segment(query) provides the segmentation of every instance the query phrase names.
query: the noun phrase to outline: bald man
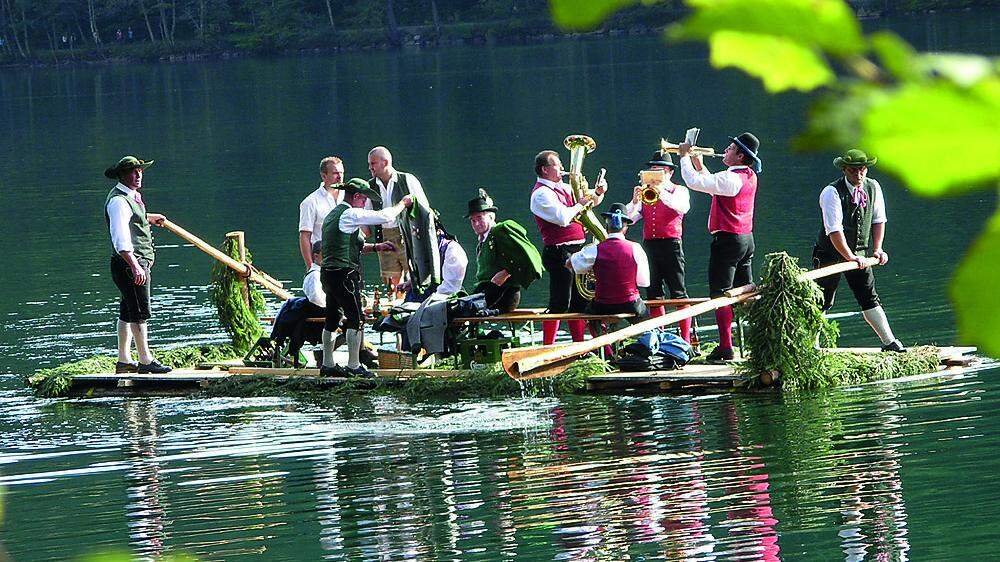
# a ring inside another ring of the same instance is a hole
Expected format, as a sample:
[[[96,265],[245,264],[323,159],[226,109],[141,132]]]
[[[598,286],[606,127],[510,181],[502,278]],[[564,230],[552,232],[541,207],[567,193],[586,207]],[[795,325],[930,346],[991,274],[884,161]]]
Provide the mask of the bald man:
[[[381,211],[382,205],[391,206],[401,201],[406,195],[412,195],[414,201],[412,209],[395,220],[380,227],[374,227],[372,234],[377,242],[392,242],[398,249],[394,252],[379,253],[382,280],[393,288],[399,284],[405,273],[409,274],[411,295],[420,295],[440,284],[440,251],[436,242],[436,227],[431,207],[420,182],[414,175],[396,170],[393,166],[393,156],[386,147],[377,146],[368,153],[368,165],[373,178],[369,180],[370,187],[381,196],[382,202],[369,200],[369,207]]]

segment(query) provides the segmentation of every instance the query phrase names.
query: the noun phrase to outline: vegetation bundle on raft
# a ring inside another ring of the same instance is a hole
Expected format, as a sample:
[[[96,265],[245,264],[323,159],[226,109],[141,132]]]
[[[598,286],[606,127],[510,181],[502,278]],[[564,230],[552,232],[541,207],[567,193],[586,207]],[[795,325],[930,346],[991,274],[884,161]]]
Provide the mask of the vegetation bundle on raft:
[[[67,395],[72,379],[75,375],[107,373],[114,372],[118,356],[106,355],[96,355],[85,359],[40,370],[26,378],[26,383],[37,395],[45,397],[55,397]],[[157,352],[157,360],[165,365],[177,368],[193,368],[202,363],[217,362],[233,359],[239,356],[231,345],[203,345],[201,346],[189,346]]]
[[[265,300],[261,291],[253,283],[248,283],[235,271],[216,260],[211,271],[211,281],[209,296],[217,310],[220,323],[231,338],[233,347],[238,354],[244,355],[263,333],[259,319],[265,308]],[[227,238],[222,247],[222,252],[236,260],[241,258],[237,242],[235,238]],[[246,263],[252,263],[251,253],[246,249]]]
[[[757,298],[742,307],[748,327],[744,342],[748,357],[738,368],[760,385],[760,374],[779,374],[779,382],[784,390],[812,390],[920,374],[936,370],[938,363],[936,347],[911,348],[906,354],[833,352],[816,347],[817,341],[824,347],[835,347],[838,334],[837,325],[824,318],[821,306],[823,295],[817,283],[800,277],[805,270],[799,266],[796,259],[783,252],[768,254]]]

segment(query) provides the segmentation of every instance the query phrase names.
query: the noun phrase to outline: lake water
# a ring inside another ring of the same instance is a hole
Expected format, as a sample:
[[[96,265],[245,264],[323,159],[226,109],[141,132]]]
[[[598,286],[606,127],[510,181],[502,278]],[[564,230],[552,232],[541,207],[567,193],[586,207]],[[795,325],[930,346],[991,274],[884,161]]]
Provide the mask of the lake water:
[[[756,234],[759,256],[782,249],[805,259],[819,228],[817,192],[837,175],[830,153],[793,154],[787,144],[802,128],[807,99],[795,93],[773,97],[737,72],[710,70],[702,50],[645,37],[521,46],[193,63],[0,71],[0,254],[6,258],[0,281],[0,486],[5,490],[0,542],[14,560],[65,560],[93,550],[124,549],[148,559],[164,552],[188,552],[205,560],[442,559],[608,560],[699,559],[977,559],[994,555],[991,519],[997,500],[997,369],[994,364],[955,377],[839,390],[811,396],[588,397],[442,403],[366,397],[315,404],[285,398],[38,400],[23,388],[22,375],[41,367],[113,349],[117,295],[107,270],[108,242],[101,207],[109,186],[101,171],[127,152],[157,161],[145,178],[144,198],[151,209],[216,244],[228,230],[244,230],[259,267],[298,288],[303,270],[296,244],[298,202],[318,185],[317,162],[330,153],[344,157],[348,176],[366,176],[367,149],[382,143],[394,152],[398,168],[418,175],[449,227],[472,253],[475,238],[461,215],[477,187],[486,187],[506,217],[531,227],[527,203],[537,151],[560,146],[566,134],[587,133],[599,143],[584,169],[608,168],[609,201],[623,200],[661,136],[678,139],[689,125],[702,127],[702,142],[723,149],[727,136],[751,129],[763,142]],[[995,193],[932,201],[914,197],[875,167],[871,172],[885,188],[889,219],[886,247],[893,259],[876,276],[894,330],[905,343],[958,344],[947,293],[948,276],[997,204]],[[210,259],[159,230],[152,340],[159,347],[224,339],[206,297]],[[924,49],[997,53],[996,13],[965,12],[882,21]],[[685,231],[689,291],[706,294],[708,197],[694,193]],[[840,318],[844,345],[874,345],[877,341],[857,313]],[[529,290],[525,305],[544,305],[546,280]],[[913,162],[929,170],[943,154],[931,147]],[[856,312],[845,287],[837,312]]]

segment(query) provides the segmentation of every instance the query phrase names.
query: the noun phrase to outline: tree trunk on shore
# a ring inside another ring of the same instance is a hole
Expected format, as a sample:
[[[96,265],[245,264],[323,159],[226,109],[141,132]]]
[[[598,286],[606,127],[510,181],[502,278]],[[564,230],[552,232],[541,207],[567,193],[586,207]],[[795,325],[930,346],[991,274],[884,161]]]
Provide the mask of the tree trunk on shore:
[[[27,54],[25,50],[25,46],[22,45],[15,20],[16,14],[10,0],[0,0],[0,8],[2,8],[2,15],[10,31],[19,55],[22,58],[27,58]]]
[[[331,0],[325,0],[325,2],[328,14],[329,21],[331,28],[331,30],[335,32],[336,28],[333,17],[332,10]]]
[[[91,34],[95,45],[98,46],[102,43],[99,34],[96,21],[96,10],[94,4],[94,0],[88,0],[87,4],[88,8],[88,17]]]
[[[436,0],[431,0],[431,9],[434,29],[437,36],[440,36],[441,32],[441,26],[440,22],[439,13]]]
[[[144,0],[136,0],[139,7],[145,23],[150,42],[155,43],[157,42],[149,17],[148,11],[145,5]]]
[[[394,12],[394,0],[387,0],[386,17],[386,21],[388,29],[388,39],[391,45],[397,46],[401,44],[400,33]]]
[[[198,36],[201,41],[204,41],[205,37],[205,28],[206,6],[206,0],[199,0],[199,13]]]

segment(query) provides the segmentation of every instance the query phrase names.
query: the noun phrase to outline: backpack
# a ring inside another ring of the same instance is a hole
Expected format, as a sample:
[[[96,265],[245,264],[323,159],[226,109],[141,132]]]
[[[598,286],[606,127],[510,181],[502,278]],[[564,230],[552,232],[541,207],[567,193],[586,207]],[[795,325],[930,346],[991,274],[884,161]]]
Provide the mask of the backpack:
[[[692,351],[691,345],[682,338],[675,334],[665,329],[656,329],[642,334],[638,339],[638,343],[648,347],[654,355],[661,355],[673,358],[678,366],[683,366],[691,359]]]

